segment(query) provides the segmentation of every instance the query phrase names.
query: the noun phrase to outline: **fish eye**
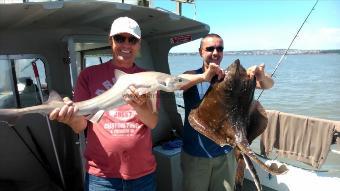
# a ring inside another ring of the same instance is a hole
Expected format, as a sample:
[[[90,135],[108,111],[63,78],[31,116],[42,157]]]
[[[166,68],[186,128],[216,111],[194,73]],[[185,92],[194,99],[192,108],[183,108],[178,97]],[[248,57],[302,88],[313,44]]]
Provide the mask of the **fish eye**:
[[[183,81],[180,77],[178,80],[178,82],[182,82]]]

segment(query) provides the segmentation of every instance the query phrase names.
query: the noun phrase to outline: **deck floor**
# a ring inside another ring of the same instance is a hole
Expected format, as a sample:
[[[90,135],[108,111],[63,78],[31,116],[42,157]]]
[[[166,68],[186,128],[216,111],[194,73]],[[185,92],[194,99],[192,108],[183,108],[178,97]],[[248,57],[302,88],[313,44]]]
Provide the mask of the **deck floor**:
[[[247,179],[244,179],[244,182],[243,191],[255,191],[257,190],[255,185],[254,182]],[[270,188],[262,185],[263,191],[277,191],[275,190]]]

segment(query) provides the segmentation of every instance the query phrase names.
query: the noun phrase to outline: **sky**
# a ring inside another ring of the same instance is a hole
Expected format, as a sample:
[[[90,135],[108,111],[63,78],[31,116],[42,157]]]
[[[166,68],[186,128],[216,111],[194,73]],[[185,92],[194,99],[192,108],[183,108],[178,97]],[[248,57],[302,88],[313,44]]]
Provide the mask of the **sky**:
[[[224,40],[225,50],[235,51],[240,50],[277,49],[287,49],[292,40],[313,6],[317,0],[195,0],[193,5],[187,3],[182,5],[182,15],[189,18],[208,24],[210,27],[210,32],[219,34]],[[320,0],[298,35],[290,49],[317,50],[340,49],[340,0]],[[170,52],[197,52],[199,45],[199,39],[191,42],[172,48]],[[152,7],[160,7],[168,10],[174,12],[176,11],[176,3],[171,0],[153,0]]]

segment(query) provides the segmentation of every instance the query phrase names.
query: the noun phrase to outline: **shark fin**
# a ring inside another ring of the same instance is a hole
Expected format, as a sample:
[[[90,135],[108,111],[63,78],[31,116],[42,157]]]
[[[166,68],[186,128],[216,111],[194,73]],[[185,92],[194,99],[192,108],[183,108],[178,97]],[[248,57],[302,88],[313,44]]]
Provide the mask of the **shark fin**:
[[[103,115],[105,111],[104,110],[100,110],[95,113],[96,114],[90,115],[86,118],[93,123],[98,123]]]
[[[56,91],[52,90],[53,91],[50,91],[48,100],[45,102],[48,103],[54,101],[62,101],[63,99],[61,97]]]
[[[120,70],[116,69],[115,68],[114,73],[114,74],[117,81],[121,76],[128,74]]]
[[[148,93],[152,91],[152,90],[151,86],[144,86],[142,87],[137,87],[136,92],[138,95],[143,95]]]

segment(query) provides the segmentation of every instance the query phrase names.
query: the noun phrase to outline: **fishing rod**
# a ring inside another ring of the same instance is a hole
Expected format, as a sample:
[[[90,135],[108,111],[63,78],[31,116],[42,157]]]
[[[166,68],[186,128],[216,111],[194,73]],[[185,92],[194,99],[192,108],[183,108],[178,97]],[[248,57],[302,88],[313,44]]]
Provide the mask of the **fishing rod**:
[[[297,37],[299,33],[309,17],[316,6],[319,0],[317,0],[307,16],[301,25],[294,37],[290,43],[288,47],[277,63],[275,68],[271,75],[272,78],[273,76],[277,70],[279,66],[280,66],[283,59],[287,54],[290,49],[290,48]],[[261,96],[264,90],[263,88],[259,95],[257,99],[258,101]]]
[[[65,181],[63,174],[63,173],[60,162],[59,157],[54,139],[53,135],[50,121],[47,115],[45,115],[45,117],[48,127],[49,133],[51,140],[52,146],[56,160],[60,177],[62,185],[64,189],[66,188]],[[42,85],[41,85],[39,73],[36,63],[39,59],[37,58],[31,62],[31,64],[38,87],[40,97],[42,104],[43,102],[43,96]]]

